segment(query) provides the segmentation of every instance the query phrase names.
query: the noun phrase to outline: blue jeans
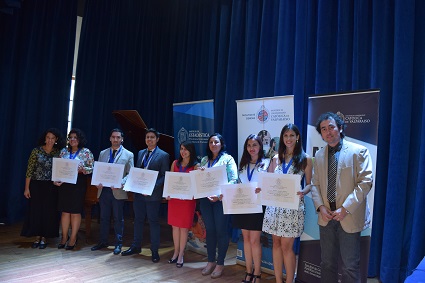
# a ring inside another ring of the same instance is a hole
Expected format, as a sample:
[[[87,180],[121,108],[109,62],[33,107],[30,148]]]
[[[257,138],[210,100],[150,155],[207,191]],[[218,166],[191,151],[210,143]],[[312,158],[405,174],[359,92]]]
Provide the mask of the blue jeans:
[[[108,243],[109,229],[110,226],[111,212],[113,213],[114,227],[116,245],[122,244],[122,240],[124,227],[124,221],[123,212],[124,200],[116,200],[112,192],[111,188],[107,187],[103,187],[102,192],[99,198],[100,212],[100,243]]]
[[[135,215],[134,224],[134,238],[132,246],[139,248],[141,247],[141,245],[143,234],[143,230],[146,217],[148,218],[150,229],[151,247],[151,251],[156,252],[158,251],[160,242],[160,231],[159,216],[159,212],[161,201],[146,201],[145,197],[141,194],[135,193],[134,198],[133,207]]]
[[[354,283],[361,282],[360,269],[360,232],[354,233],[348,233],[344,231],[339,221],[331,220],[327,226],[319,226],[320,232],[321,260],[321,282],[328,283],[338,282],[338,262],[341,255],[342,263],[342,283],[348,283],[352,282]]]
[[[200,201],[200,206],[203,220],[205,224],[206,230],[206,242],[207,246],[208,262],[215,262],[216,258],[216,248],[218,248],[217,265],[224,265],[224,259],[225,259],[229,244],[228,228],[229,220],[229,215],[224,215],[223,210],[222,201],[212,202],[205,198],[201,198]]]

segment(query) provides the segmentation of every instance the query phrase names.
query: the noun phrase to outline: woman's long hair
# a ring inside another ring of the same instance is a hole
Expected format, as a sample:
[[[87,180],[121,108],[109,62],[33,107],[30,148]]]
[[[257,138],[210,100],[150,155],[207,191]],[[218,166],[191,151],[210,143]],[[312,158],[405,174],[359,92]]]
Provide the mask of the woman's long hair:
[[[260,149],[258,155],[258,160],[261,161],[264,157],[264,153],[262,140],[260,136],[254,134],[250,134],[246,139],[244,145],[243,152],[239,165],[239,171],[242,171],[245,166],[251,161],[251,157],[247,149],[247,147],[248,141],[253,139],[257,141],[259,143]]]
[[[293,153],[293,159],[294,173],[297,173],[304,170],[306,168],[307,164],[307,160],[306,155],[302,147],[302,141],[301,137],[300,132],[297,126],[291,123],[285,125],[282,129],[280,136],[279,147],[278,152],[279,160],[281,164],[285,164],[284,155],[286,151],[286,146],[283,139],[285,133],[289,130],[293,130],[298,138],[298,139],[295,145],[295,147]]]
[[[225,153],[226,153],[226,147],[224,139],[221,134],[217,133],[215,133],[209,136],[208,142],[206,146],[206,150],[209,161],[213,159],[213,154],[209,147],[209,143],[212,137],[216,136],[220,141],[221,145],[221,149],[218,155],[218,158]]]
[[[189,141],[185,141],[180,144],[180,146],[182,146],[188,150],[190,154],[190,157],[189,162],[187,165],[187,167],[191,167],[195,166],[198,162],[197,158],[196,151],[195,147],[193,143]],[[179,166],[183,160],[183,159],[180,153],[177,163]]]

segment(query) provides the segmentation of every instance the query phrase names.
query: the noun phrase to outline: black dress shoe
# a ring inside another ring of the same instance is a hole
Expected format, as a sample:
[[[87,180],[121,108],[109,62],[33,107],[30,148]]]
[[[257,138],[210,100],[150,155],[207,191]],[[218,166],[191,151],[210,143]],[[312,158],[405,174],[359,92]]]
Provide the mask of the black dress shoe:
[[[122,256],[126,256],[130,255],[137,254],[141,253],[141,249],[142,248],[138,247],[131,246],[130,248],[125,251],[124,250],[121,254]]]
[[[92,247],[91,250],[92,251],[94,251],[102,249],[108,247],[108,244],[104,243],[98,243],[98,244]]]
[[[160,257],[157,251],[153,252],[152,250],[152,262],[156,263],[160,261]]]
[[[33,242],[31,246],[33,249],[38,248],[40,244],[40,241],[36,240],[38,241]]]
[[[47,246],[47,242],[43,241],[40,241],[39,245],[39,249],[45,249]]]
[[[118,244],[120,245],[116,245],[114,250],[113,253],[115,255],[117,255],[121,253],[122,245],[123,244]]]

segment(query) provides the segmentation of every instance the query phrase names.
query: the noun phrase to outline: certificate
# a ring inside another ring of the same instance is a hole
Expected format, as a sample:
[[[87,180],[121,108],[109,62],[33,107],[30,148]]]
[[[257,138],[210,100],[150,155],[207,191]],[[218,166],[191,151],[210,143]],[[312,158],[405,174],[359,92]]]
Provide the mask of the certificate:
[[[91,184],[96,186],[101,184],[106,187],[121,188],[123,175],[124,171],[124,164],[120,164],[100,162],[95,162],[94,165],[92,176]]]
[[[146,195],[152,195],[156,182],[158,174],[158,171],[151,170],[134,167],[133,166],[130,170],[127,180],[124,187],[124,191],[129,191]]]
[[[260,172],[259,174],[258,187],[261,188],[261,204],[264,205],[293,209],[298,209],[299,205],[300,198],[297,194],[300,188],[301,176],[294,174],[280,174]]]
[[[190,174],[186,173],[176,172],[165,172],[165,178],[163,196],[164,197],[170,196],[171,198],[175,198],[191,200],[193,199],[194,192],[193,192]]]
[[[195,190],[194,195],[195,199],[221,194],[221,185],[228,184],[227,174],[225,165],[213,167],[202,170],[194,170],[189,172]]]
[[[255,189],[257,185],[256,181],[251,183],[239,184],[228,184],[222,186],[222,192],[223,196],[222,200],[223,204],[223,210],[224,214],[239,214],[258,213],[262,213],[262,207],[260,203],[259,194],[255,194]]]
[[[77,179],[78,175],[78,166],[80,162],[81,161],[73,159],[57,158],[53,158],[52,171],[52,181],[64,182],[67,183],[76,184]]]

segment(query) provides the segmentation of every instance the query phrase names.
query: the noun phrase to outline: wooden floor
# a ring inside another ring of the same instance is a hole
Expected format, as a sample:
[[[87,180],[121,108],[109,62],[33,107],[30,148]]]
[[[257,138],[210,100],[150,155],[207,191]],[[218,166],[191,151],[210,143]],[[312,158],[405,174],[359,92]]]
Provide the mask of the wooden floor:
[[[201,270],[206,264],[207,258],[203,255],[198,254],[191,251],[186,251],[184,264],[183,268],[176,268],[175,264],[168,264],[167,260],[172,257],[173,249],[171,229],[165,222],[165,220],[161,220],[161,244],[159,253],[161,258],[160,263],[152,263],[150,256],[149,243],[143,244],[147,249],[142,249],[141,255],[124,256],[112,254],[113,247],[94,252],[89,249],[97,242],[99,224],[96,219],[92,221],[92,239],[85,239],[84,219],[79,234],[79,240],[75,251],[57,250],[58,239],[51,239],[47,248],[43,250],[31,248],[32,239],[19,236],[22,223],[10,226],[0,225],[0,282],[107,282],[209,282],[240,282],[244,274],[244,267],[236,264],[236,244],[231,244],[225,263],[225,269],[222,278],[214,280],[208,276],[201,276]],[[126,220],[125,231],[126,236],[124,243],[128,248],[131,243],[133,229],[131,221]],[[274,282],[274,276],[264,274],[262,282]],[[147,230],[143,239],[149,239]]]
[[[173,249],[171,229],[167,224],[165,219],[161,219],[161,240],[160,253],[161,259],[159,263],[151,263],[148,239],[149,239],[148,229],[145,229],[143,246],[145,247],[140,255],[124,256],[112,254],[113,247],[94,252],[89,249],[97,242],[99,225],[95,218],[92,222],[92,239],[85,238],[84,219],[79,234],[79,240],[75,251],[57,250],[58,239],[51,239],[47,248],[43,250],[31,248],[32,239],[20,237],[21,223],[10,226],[0,225],[0,282],[109,282],[188,282],[192,283],[199,282],[241,282],[245,270],[244,266],[236,264],[236,244],[231,243],[225,262],[225,270],[222,277],[215,280],[201,274],[201,270],[206,264],[207,258],[202,255],[187,250],[184,257],[185,261],[183,268],[178,268],[173,264],[168,264],[167,260],[172,257]],[[126,219],[124,243],[127,247],[131,244],[133,234],[132,221]],[[274,276],[264,273],[261,282],[275,282]],[[379,282],[375,279],[368,279],[368,283]],[[110,239],[112,241],[112,229]]]

